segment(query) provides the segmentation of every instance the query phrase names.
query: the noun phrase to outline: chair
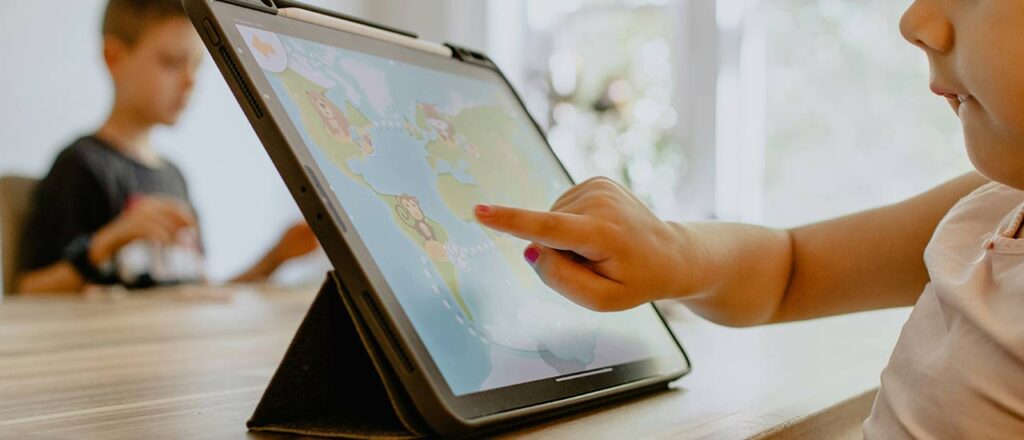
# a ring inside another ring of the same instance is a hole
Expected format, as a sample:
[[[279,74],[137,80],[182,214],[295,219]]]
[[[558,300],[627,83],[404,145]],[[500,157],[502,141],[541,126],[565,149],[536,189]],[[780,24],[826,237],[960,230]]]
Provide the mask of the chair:
[[[33,192],[39,180],[20,176],[1,176],[0,181],[0,272],[3,282],[0,297],[6,294],[14,293],[17,276],[19,250],[23,226],[29,211]]]

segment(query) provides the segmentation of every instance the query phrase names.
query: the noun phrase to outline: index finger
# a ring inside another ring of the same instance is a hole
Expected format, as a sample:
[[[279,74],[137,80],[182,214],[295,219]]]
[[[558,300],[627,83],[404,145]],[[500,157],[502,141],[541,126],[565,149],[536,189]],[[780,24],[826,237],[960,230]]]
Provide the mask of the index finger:
[[[599,261],[607,258],[595,242],[598,236],[593,220],[581,215],[566,213],[537,211],[491,205],[481,204],[475,207],[476,218],[482,224],[493,229],[513,235],[527,241],[535,242],[554,249],[572,251],[592,261]]]

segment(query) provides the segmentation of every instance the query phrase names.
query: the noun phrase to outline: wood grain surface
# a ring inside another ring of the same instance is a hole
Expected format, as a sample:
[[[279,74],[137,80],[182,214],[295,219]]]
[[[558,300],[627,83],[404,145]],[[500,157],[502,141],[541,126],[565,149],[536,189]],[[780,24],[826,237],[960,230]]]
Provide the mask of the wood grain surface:
[[[314,287],[284,289],[266,286],[184,287],[143,293],[112,293],[59,297],[7,297],[0,304],[0,438],[43,439],[283,438],[246,432],[245,424],[315,293]],[[709,324],[682,310],[672,309],[672,326],[694,362],[694,372],[673,384],[671,390],[505,433],[507,438],[744,438],[859,437],[859,424],[869,411],[877,381],[908,310],[900,309],[753,329],[731,329]]]

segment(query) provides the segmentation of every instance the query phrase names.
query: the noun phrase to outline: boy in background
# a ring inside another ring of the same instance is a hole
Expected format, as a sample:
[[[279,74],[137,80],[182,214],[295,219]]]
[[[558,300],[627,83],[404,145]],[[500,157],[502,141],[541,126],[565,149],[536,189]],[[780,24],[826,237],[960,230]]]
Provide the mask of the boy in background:
[[[204,262],[197,221],[184,177],[175,165],[158,154],[151,144],[151,131],[158,125],[174,125],[188,103],[205,49],[177,0],[109,0],[103,22],[103,55],[114,85],[114,103],[109,117],[95,134],[82,137],[61,152],[49,172],[37,188],[22,241],[18,292],[76,292],[91,284],[120,284],[139,288],[157,285],[204,281]],[[234,279],[237,283],[265,280],[285,261],[307,254],[317,247],[315,236],[304,222],[287,229],[277,244],[249,270]]]

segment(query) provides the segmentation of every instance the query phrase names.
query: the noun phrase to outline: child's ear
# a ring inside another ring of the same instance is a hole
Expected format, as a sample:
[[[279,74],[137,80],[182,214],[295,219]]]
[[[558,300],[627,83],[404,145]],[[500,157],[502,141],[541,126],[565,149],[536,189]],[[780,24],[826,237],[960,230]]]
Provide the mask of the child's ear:
[[[106,35],[103,40],[103,53],[104,61],[112,75],[116,71],[117,67],[126,56],[128,51],[128,45],[121,39],[110,35]]]

